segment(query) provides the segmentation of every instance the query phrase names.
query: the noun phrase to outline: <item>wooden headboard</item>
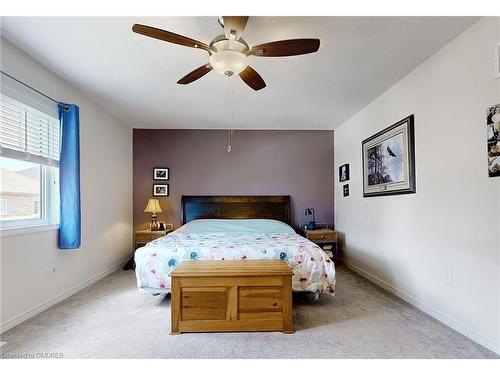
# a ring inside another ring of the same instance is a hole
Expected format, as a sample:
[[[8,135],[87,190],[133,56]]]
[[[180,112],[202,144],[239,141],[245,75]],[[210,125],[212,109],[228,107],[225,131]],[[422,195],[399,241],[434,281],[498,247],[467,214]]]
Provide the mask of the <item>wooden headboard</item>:
[[[290,195],[282,196],[185,196],[183,195],[181,199],[183,218],[183,224],[196,219],[275,219],[291,225],[291,216]]]

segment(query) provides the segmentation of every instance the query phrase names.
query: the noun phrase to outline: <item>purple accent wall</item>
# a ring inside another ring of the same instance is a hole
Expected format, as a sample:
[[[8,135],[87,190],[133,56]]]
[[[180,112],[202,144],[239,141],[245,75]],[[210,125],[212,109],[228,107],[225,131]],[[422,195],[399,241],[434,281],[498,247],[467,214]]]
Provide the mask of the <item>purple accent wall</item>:
[[[148,198],[152,197],[152,183],[163,183],[153,180],[152,171],[154,167],[170,167],[169,187],[171,196],[158,198],[163,211],[159,216],[160,221],[174,224],[176,228],[181,224],[181,195],[290,195],[292,202],[292,221],[297,228],[300,223],[310,221],[304,215],[304,208],[313,207],[316,211],[316,221],[333,224],[333,167],[333,131],[303,131],[237,130],[232,138],[232,152],[226,153],[227,132],[223,130],[177,130],[155,129],[133,129],[133,157],[134,225],[135,229],[144,229],[146,224],[150,222],[150,214],[143,212]]]

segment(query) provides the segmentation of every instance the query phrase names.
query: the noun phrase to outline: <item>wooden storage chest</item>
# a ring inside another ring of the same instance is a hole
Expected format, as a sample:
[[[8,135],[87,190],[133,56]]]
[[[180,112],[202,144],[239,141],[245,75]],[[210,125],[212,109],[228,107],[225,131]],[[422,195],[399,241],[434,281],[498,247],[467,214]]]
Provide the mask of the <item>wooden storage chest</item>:
[[[292,272],[286,262],[279,260],[227,260],[221,261],[208,260],[204,261],[187,261],[182,263],[170,273],[172,279],[171,328],[173,334],[185,332],[248,331],[282,331],[286,333],[293,333],[292,300],[291,278]]]

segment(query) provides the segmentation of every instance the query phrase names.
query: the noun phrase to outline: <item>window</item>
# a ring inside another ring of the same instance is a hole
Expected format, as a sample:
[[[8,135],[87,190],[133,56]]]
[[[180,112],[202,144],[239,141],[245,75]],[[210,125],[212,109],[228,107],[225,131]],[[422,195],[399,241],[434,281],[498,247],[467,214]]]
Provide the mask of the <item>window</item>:
[[[59,124],[56,103],[48,103],[36,91],[28,92],[26,87],[2,73],[0,109],[0,229],[59,223]]]

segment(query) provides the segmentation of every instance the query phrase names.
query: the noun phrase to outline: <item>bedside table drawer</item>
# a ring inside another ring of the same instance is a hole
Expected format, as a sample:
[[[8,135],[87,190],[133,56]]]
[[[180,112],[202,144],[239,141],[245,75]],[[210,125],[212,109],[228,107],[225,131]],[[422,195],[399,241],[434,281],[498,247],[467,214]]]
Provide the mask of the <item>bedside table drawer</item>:
[[[310,231],[307,233],[307,237],[310,241],[315,242],[335,242],[336,240],[336,232],[330,231],[324,231],[317,230],[319,231]]]
[[[157,232],[159,233],[136,233],[135,240],[136,242],[141,243],[146,243],[156,239],[159,238],[163,237],[165,234],[165,232],[161,231]]]

